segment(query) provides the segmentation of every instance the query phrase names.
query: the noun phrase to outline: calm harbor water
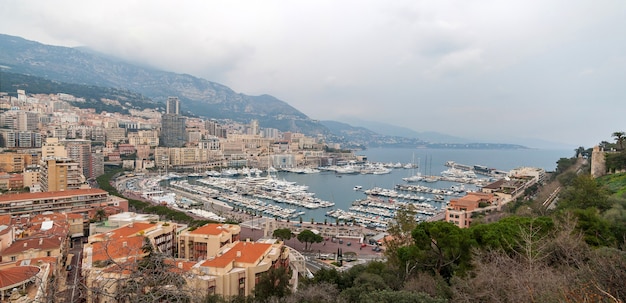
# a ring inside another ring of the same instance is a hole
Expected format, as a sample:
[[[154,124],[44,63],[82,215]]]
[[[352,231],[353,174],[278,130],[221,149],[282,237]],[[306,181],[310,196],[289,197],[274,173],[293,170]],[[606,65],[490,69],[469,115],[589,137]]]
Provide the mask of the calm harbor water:
[[[376,148],[363,151],[358,154],[367,156],[369,161],[373,162],[412,163],[419,164],[417,169],[396,168],[390,174],[378,175],[344,174],[340,175],[325,171],[314,174],[300,174],[284,172],[278,172],[278,178],[309,186],[309,191],[314,192],[319,198],[334,202],[335,208],[347,210],[351,206],[353,201],[365,198],[365,192],[354,190],[354,186],[362,186],[363,190],[375,187],[393,189],[396,184],[406,184],[402,179],[420,172],[424,175],[438,175],[448,168],[444,164],[448,161],[469,165],[481,165],[506,171],[523,166],[538,167],[552,172],[556,167],[556,161],[560,158],[573,156],[574,151],[564,150],[541,150],[537,149],[519,150],[470,150],[448,149],[426,149]],[[323,222],[325,218],[330,222],[334,222],[334,219],[324,216],[330,208],[310,210],[302,208],[306,213],[303,217],[303,221],[310,221],[312,217],[317,222]],[[435,188],[448,188],[456,183],[438,181],[434,183],[416,183]],[[444,207],[441,202],[430,202],[439,208]],[[431,197],[430,195],[422,194],[426,197]]]

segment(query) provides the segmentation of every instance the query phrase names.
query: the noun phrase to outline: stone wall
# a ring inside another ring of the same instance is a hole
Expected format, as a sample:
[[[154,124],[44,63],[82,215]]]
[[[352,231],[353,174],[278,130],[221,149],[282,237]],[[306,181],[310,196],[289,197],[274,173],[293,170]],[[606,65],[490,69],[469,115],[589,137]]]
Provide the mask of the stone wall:
[[[592,153],[591,162],[591,175],[595,178],[603,176],[606,174],[606,161],[605,152],[598,146],[594,146]]]

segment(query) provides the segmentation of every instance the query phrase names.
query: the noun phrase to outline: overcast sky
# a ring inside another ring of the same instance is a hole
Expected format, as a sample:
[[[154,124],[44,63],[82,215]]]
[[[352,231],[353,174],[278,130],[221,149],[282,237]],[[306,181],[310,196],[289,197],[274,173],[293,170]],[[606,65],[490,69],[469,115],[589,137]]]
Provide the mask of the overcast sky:
[[[626,130],[626,1],[531,0],[483,1],[460,0],[356,1],[63,1],[3,0],[0,4],[0,32],[44,43],[65,46],[85,46],[101,52],[168,71],[186,73],[229,86],[235,91],[251,95],[270,94],[288,103],[314,119],[345,119],[349,117],[389,123],[419,131],[436,131],[468,138],[502,142],[506,138],[534,138],[580,146],[589,147],[603,140],[612,141],[611,133]]]

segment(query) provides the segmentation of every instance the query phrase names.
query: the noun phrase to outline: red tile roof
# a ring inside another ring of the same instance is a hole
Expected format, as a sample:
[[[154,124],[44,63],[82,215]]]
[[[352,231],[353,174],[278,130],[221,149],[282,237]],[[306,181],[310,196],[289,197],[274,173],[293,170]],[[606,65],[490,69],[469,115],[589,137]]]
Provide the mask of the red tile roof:
[[[125,225],[125,226],[118,228],[103,234],[96,235],[95,238],[105,239],[103,238],[114,239],[132,237],[139,235],[141,232],[153,227],[157,225],[156,223],[138,222],[133,222],[135,223]]]
[[[172,259],[165,259],[164,262],[165,263],[172,266],[171,271],[174,272],[181,273],[185,272],[189,272],[192,268],[198,262],[193,262],[189,261]]]
[[[57,249],[61,247],[62,241],[58,236],[54,236],[50,237],[43,237],[27,239],[21,239],[17,240],[10,246],[3,251],[3,255],[12,255],[21,253],[26,251],[30,249],[41,250],[48,250]]]
[[[0,225],[10,225],[11,223],[11,215],[0,215]]]
[[[96,242],[92,244],[92,261],[114,260],[126,257],[140,256],[144,255],[142,248],[144,242],[144,238],[140,236],[134,236],[136,237],[119,238],[106,241]]]
[[[189,234],[210,235],[220,235],[225,231],[229,231],[228,229],[222,228],[223,224],[215,223],[209,223],[194,230],[188,233],[191,233]]]
[[[210,267],[216,267],[221,268],[225,267],[232,262],[249,263],[255,263],[268,252],[272,245],[266,243],[244,242],[237,242],[232,248],[222,255],[203,262],[201,266]]]
[[[40,269],[35,266],[21,266],[17,267],[13,267],[5,269],[0,270],[0,290],[7,290],[21,285],[29,281],[33,277],[39,273]]]

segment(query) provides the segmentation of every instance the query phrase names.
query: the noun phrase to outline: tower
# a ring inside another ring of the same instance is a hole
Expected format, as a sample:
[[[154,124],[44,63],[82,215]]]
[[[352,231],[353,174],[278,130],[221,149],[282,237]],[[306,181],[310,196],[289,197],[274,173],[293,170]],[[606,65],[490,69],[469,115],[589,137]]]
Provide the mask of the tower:
[[[169,97],[167,101],[167,106],[166,113],[161,118],[161,122],[160,145],[167,147],[183,147],[187,141],[186,122],[186,118],[179,114],[179,109],[180,103],[178,97]]]
[[[168,97],[166,104],[166,114],[173,114],[177,115],[180,114],[180,102],[178,98],[176,97]]]

